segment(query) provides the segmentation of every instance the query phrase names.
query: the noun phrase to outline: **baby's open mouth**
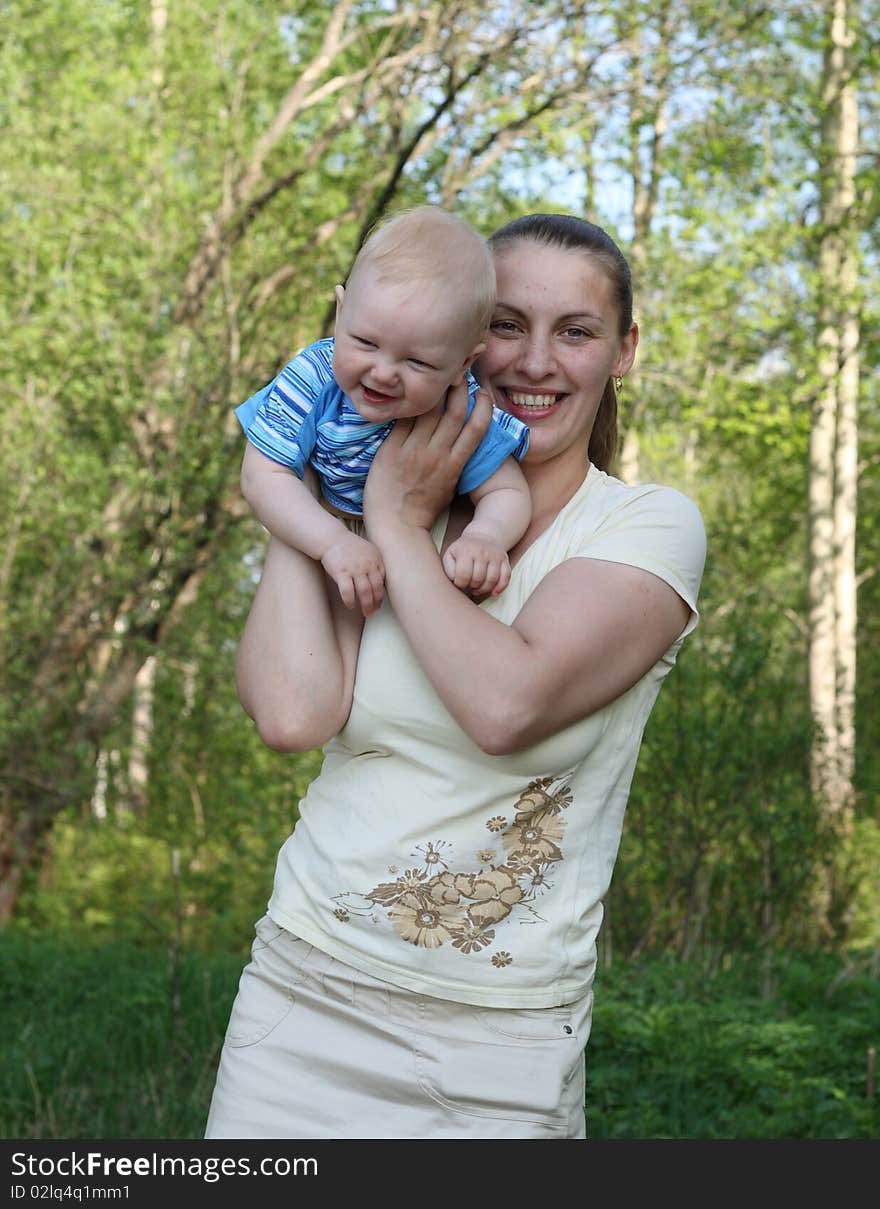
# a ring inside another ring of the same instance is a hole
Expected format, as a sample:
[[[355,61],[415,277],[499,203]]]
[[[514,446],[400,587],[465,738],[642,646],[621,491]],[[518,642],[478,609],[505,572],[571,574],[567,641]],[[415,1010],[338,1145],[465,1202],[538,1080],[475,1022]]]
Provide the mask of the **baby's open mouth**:
[[[397,397],[392,395],[381,392],[361,384],[361,391],[366,401],[378,404],[392,402]]]

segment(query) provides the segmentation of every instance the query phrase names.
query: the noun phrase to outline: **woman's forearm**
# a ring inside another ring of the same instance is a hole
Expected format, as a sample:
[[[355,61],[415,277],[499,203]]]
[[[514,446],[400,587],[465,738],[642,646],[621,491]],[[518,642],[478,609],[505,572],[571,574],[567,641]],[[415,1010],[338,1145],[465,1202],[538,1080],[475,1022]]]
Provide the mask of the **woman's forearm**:
[[[398,421],[376,456],[366,482],[364,515],[368,538],[378,546],[385,565],[386,589],[398,620],[417,657],[443,703],[468,736],[485,751],[501,750],[515,731],[516,742],[526,747],[531,735],[531,720],[521,713],[526,677],[521,670],[529,645],[516,630],[492,618],[449,581],[429,531],[433,521],[450,500],[465,465],[487,430],[492,418],[491,402],[481,391],[471,415],[467,417],[467,390],[463,387],[449,392],[446,407],[407,422]]]
[[[530,739],[530,708],[527,690],[529,645],[516,630],[492,617],[452,584],[445,574],[430,534],[422,529],[399,526],[378,536],[386,570],[386,590],[398,621],[440,699],[465,732],[480,747],[489,753],[508,749],[513,737],[520,736],[524,747]]]
[[[264,742],[279,751],[306,751],[324,744],[344,725],[350,709],[362,620],[358,612],[347,610],[329,593],[325,574],[313,560],[273,538],[269,544],[262,575],[244,630],[237,654],[236,677],[241,704],[256,723]]]

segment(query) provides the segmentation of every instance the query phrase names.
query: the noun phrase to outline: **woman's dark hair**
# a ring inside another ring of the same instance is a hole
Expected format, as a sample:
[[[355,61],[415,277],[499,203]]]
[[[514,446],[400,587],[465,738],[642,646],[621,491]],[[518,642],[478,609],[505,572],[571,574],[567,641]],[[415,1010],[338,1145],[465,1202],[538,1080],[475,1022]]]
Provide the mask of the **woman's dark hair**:
[[[490,236],[488,242],[494,253],[520,240],[529,240],[541,244],[586,253],[599,262],[611,283],[619,320],[618,329],[621,340],[631,328],[633,320],[633,291],[629,265],[616,243],[603,229],[581,218],[564,214],[531,214],[511,221]],[[617,398],[613,381],[610,377],[604,389],[590,438],[588,453],[590,461],[602,470],[608,470],[615,456],[617,445]]]

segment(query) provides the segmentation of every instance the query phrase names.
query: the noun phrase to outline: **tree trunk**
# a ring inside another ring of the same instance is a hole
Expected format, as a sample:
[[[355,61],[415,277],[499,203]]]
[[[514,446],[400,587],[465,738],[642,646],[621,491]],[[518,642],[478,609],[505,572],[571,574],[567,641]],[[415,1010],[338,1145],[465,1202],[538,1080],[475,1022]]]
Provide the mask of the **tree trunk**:
[[[658,16],[659,46],[652,52],[646,51],[639,30],[633,34],[633,49],[630,66],[630,155],[633,186],[633,237],[629,258],[636,293],[644,281],[647,245],[657,208],[664,142],[667,124],[666,111],[669,93],[670,45],[672,34],[671,14],[668,6],[664,6]],[[619,475],[626,483],[638,483],[640,474],[640,429],[644,414],[644,399],[631,388],[634,378],[631,374],[620,402],[625,417],[623,440],[618,460]],[[648,88],[645,56],[652,53],[653,88]]]
[[[156,655],[150,655],[136,675],[133,688],[133,704],[131,742],[128,765],[128,794],[127,809],[136,813],[144,811],[148,798],[149,776],[149,756],[153,732],[153,715],[154,691],[157,661]]]
[[[855,529],[857,494],[857,403],[859,376],[858,262],[855,175],[858,130],[857,94],[851,75],[851,0],[828,0],[820,149],[821,233],[819,252],[818,360],[819,389],[811,429],[809,477],[809,692],[816,732],[811,755],[811,782],[823,820],[836,838],[845,839],[852,827],[855,736],[856,610]],[[824,923],[833,930],[840,903],[831,872],[819,894]]]

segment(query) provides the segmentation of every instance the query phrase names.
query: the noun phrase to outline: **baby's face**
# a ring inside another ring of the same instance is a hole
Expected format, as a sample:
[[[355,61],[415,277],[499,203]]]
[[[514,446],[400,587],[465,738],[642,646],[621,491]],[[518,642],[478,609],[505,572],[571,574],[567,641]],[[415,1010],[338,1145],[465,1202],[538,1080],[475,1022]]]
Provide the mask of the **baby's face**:
[[[333,367],[335,379],[362,417],[375,423],[423,415],[442,402],[449,387],[460,382],[482,345],[474,344],[473,333],[465,333],[454,300],[445,298],[428,286],[379,282],[366,270],[344,291],[337,286],[337,310]]]

